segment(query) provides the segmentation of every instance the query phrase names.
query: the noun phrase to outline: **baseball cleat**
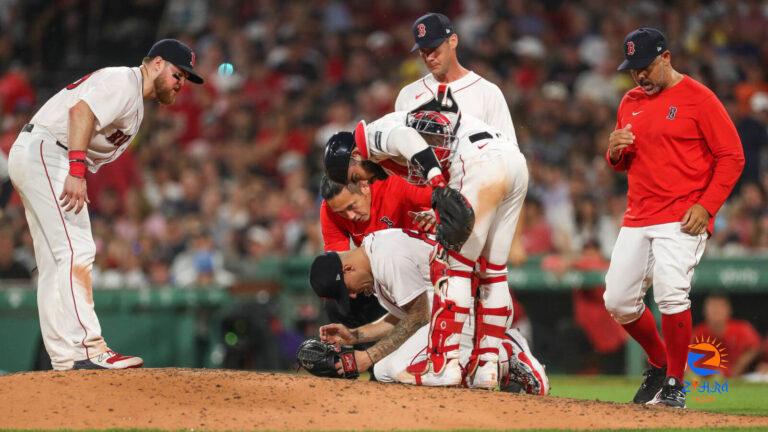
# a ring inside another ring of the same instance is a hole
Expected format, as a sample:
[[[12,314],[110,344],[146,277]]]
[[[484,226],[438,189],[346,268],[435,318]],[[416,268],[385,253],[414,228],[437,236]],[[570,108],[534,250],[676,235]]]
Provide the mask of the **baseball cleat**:
[[[471,388],[495,390],[499,383],[499,361],[483,361],[476,369],[469,386]]]
[[[680,383],[678,379],[674,377],[667,377],[662,387],[652,400],[646,403],[648,405],[662,405],[674,408],[686,409],[686,398],[682,383]]]
[[[426,386],[459,386],[462,382],[463,372],[458,359],[449,359],[439,374],[432,372],[432,363],[426,363],[427,370],[422,373],[418,373],[407,370],[403,372],[396,377],[397,382]],[[417,368],[407,368],[413,370]],[[421,366],[421,364],[417,364],[416,366]],[[423,361],[428,362],[428,360]]]
[[[76,361],[74,363],[73,369],[77,370],[88,369],[120,369],[139,368],[143,366],[143,360],[139,357],[122,355],[111,350],[108,350],[103,353],[89,359]]]
[[[666,375],[666,367],[658,368],[652,366],[643,373],[645,378],[635,395],[632,402],[638,404],[645,404],[651,402],[660,391],[664,383],[664,379]]]
[[[517,329],[511,329],[506,332],[505,337],[502,342],[503,349],[507,354],[511,353],[507,361],[502,364],[502,378],[500,385],[501,391],[514,392],[515,389],[521,389],[529,394],[538,395],[546,395],[550,392],[550,387],[545,368],[536,358],[531,351],[525,339]]]

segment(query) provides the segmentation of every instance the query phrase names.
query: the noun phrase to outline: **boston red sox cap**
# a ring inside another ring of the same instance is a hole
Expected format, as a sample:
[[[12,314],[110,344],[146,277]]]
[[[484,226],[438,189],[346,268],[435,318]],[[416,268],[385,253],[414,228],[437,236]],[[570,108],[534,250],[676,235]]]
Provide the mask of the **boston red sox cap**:
[[[428,49],[435,48],[454,33],[453,26],[449,18],[442,14],[438,13],[427,13],[416,20],[413,25],[412,29],[415,43],[411,52],[421,49]]]
[[[667,48],[666,39],[662,32],[654,28],[642,27],[628,34],[624,41],[624,47],[625,61],[619,65],[618,70],[621,71],[633,69],[642,69],[648,66],[656,57],[664,52]]]
[[[311,265],[309,277],[311,287],[319,297],[329,300],[333,300],[338,304],[340,312],[345,315],[349,314],[350,310],[350,300],[348,291],[344,281],[342,264],[341,259],[336,252],[328,252],[321,255],[317,256]]]
[[[173,39],[164,39],[155,43],[148,52],[147,57],[153,58],[159,56],[166,60],[188,73],[188,80],[196,84],[204,84],[203,78],[196,74],[193,69],[196,61],[195,54],[188,46],[177,40]]]

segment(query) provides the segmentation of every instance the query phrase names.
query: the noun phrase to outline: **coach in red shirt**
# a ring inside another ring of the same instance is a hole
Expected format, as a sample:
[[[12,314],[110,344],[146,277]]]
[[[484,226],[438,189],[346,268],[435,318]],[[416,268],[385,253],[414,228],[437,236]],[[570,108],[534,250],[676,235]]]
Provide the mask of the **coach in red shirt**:
[[[370,185],[364,182],[357,185],[344,186],[329,180],[326,176],[322,179],[320,191],[323,201],[321,205],[320,218],[325,251],[345,251],[350,249],[352,244],[359,246],[365,235],[380,230],[390,228],[399,228],[429,231],[435,223],[430,214],[432,189],[426,186],[414,186],[398,176],[391,176],[384,180],[379,180]],[[374,297],[360,296],[350,300],[350,311],[340,311],[335,302],[326,302],[325,308],[331,322],[340,322],[351,328],[360,326],[378,319],[386,312]]]
[[[624,42],[625,59],[618,70],[628,70],[638,86],[626,93],[619,106],[615,130],[610,134],[606,159],[616,171],[626,171],[628,178],[628,205],[606,277],[605,305],[608,311],[645,350],[651,367],[633,401],[685,408],[682,380],[692,331],[689,294],[694,269],[703,253],[708,234],[712,232],[714,218],[740,176],[744,163],[743,150],[735,128],[724,107],[711,90],[673,68],[665,37],[659,30],[641,27],[627,36]],[[652,283],[654,298],[662,314],[662,342],[653,316],[643,303],[643,296]]]

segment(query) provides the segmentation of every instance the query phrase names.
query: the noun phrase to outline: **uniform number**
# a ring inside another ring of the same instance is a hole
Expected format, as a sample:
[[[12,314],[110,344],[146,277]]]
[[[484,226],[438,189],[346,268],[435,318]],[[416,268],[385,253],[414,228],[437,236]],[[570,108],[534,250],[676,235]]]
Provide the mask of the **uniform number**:
[[[112,134],[105,139],[109,142],[116,146],[120,146],[130,139],[132,135],[125,135],[121,130],[117,130]]]
[[[66,86],[66,89],[69,90],[75,89],[77,87],[90,77],[93,73],[89,73],[76,81]]]

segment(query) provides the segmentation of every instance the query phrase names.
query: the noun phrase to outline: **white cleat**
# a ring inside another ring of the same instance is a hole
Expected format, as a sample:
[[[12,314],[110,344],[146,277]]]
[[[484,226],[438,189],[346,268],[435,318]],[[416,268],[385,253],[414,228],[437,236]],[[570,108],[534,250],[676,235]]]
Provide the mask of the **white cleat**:
[[[428,364],[428,370],[421,374],[415,375],[407,371],[402,372],[395,380],[402,383],[426,386],[457,386],[461,384],[462,380],[462,370],[458,359],[452,359],[448,361],[439,374],[433,372],[431,363]]]
[[[111,350],[108,350],[103,353],[89,359],[76,361],[74,362],[73,369],[120,369],[139,368],[143,366],[143,360],[139,357],[122,355]]]
[[[484,361],[482,365],[478,365],[470,383],[470,388],[495,390],[499,383],[499,365],[498,361]]]
[[[511,329],[506,332],[506,336],[502,343],[511,348],[512,355],[501,372],[506,372],[502,381],[501,390],[503,391],[516,388],[518,385],[524,391],[529,394],[540,395],[545,395],[549,394],[550,388],[548,378],[546,374],[545,368],[535,357],[531,351],[525,339],[517,329]]]

